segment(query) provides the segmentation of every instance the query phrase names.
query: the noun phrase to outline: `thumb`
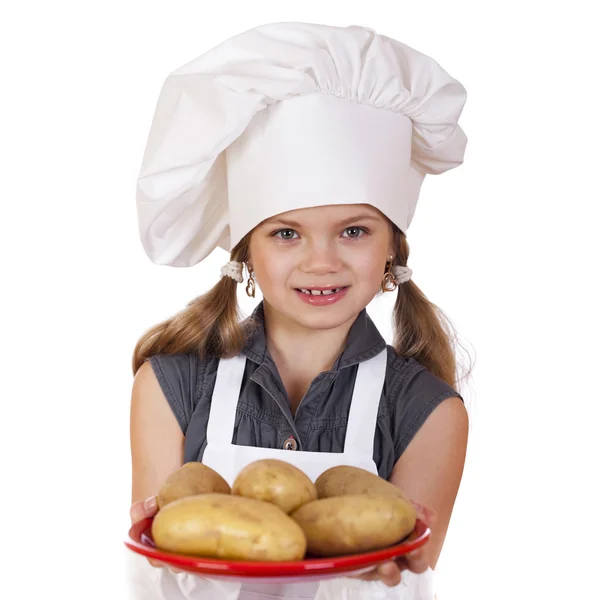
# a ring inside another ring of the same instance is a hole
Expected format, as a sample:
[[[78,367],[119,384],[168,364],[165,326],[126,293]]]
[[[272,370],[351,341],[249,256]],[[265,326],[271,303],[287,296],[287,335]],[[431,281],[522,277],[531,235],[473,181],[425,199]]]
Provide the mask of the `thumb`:
[[[143,501],[137,501],[133,503],[130,509],[130,515],[132,523],[135,523],[145,518],[147,518],[156,514],[158,507],[157,496],[152,496]]]
[[[412,505],[414,506],[417,512],[417,518],[424,522],[428,527],[432,526],[436,523],[437,519],[437,512],[433,509],[411,500]]]

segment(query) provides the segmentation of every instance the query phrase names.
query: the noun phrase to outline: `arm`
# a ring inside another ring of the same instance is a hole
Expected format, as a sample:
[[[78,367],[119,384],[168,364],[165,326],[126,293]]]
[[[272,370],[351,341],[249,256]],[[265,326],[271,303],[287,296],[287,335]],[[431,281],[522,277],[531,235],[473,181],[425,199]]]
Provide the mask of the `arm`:
[[[130,438],[132,469],[132,503],[157,495],[161,485],[169,475],[183,464],[183,451],[185,437],[164,395],[150,363],[146,361],[136,373],[132,389],[130,419]]]
[[[413,501],[436,510],[437,520],[432,529],[431,539],[423,548],[427,562],[431,568],[435,568],[440,555],[464,469],[468,435],[468,415],[463,403],[457,396],[445,400],[432,412],[394,466],[389,481],[401,489]]]

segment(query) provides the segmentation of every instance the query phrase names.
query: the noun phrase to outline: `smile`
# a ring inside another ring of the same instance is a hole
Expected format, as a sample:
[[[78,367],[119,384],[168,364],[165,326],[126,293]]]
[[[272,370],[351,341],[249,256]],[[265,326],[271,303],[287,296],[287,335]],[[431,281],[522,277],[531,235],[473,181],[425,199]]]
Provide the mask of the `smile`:
[[[313,289],[301,288],[298,290],[305,294],[312,295],[328,295],[336,293],[345,288],[343,286],[338,288],[322,289]]]

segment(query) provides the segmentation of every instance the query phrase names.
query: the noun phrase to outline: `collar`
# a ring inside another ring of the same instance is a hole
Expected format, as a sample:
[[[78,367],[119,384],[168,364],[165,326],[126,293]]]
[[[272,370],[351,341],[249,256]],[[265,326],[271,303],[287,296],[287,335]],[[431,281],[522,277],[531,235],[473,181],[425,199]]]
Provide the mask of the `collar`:
[[[364,308],[357,316],[349,331],[344,349],[330,370],[334,372],[369,359],[381,352],[386,346],[386,342]],[[246,322],[250,326],[248,338],[245,346],[241,352],[255,363],[262,364],[268,356],[272,360],[267,349],[264,316],[264,301],[261,301]]]

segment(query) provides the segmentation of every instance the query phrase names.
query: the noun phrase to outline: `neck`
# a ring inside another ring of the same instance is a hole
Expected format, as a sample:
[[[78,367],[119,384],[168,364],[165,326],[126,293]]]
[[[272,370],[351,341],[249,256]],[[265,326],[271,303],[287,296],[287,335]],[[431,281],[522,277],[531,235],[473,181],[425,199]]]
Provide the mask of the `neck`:
[[[264,313],[267,348],[279,370],[284,371],[293,376],[312,379],[320,373],[331,369],[344,348],[349,331],[356,317],[351,319],[337,327],[329,329],[309,329],[291,321],[275,311],[265,301],[264,306]]]

